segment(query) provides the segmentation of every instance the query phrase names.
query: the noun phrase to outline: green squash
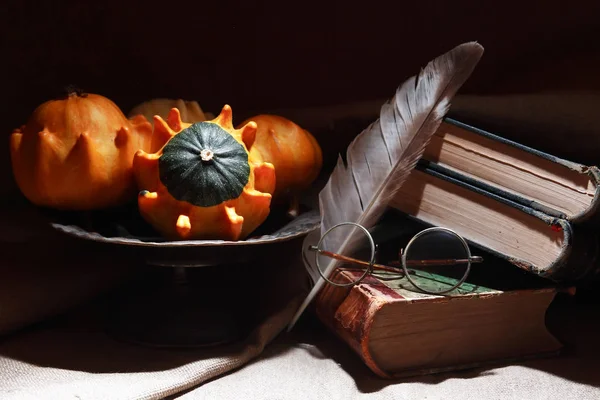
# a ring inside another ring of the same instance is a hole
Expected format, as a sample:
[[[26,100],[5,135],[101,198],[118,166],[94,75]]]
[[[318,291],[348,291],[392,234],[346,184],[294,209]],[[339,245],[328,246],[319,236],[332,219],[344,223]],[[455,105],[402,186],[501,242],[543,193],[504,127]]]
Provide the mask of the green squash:
[[[180,201],[185,201],[200,207],[210,207],[239,197],[249,180],[250,170],[247,150],[226,131],[217,124],[206,122],[199,122],[192,125],[173,137],[163,148],[163,153],[159,159],[159,172],[160,180],[174,198]]]
[[[134,158],[133,167],[139,191],[138,204],[141,216],[165,236],[171,239],[212,239],[237,240],[245,238],[259,226],[269,216],[272,194],[275,188],[275,170],[273,164],[258,159],[249,151],[254,143],[257,127],[256,123],[251,122],[238,129],[234,128],[231,121],[231,108],[226,105],[215,120],[191,124],[182,122],[177,109],[173,109],[166,121],[155,115],[153,141],[160,145],[154,153],[146,153],[140,149]]]

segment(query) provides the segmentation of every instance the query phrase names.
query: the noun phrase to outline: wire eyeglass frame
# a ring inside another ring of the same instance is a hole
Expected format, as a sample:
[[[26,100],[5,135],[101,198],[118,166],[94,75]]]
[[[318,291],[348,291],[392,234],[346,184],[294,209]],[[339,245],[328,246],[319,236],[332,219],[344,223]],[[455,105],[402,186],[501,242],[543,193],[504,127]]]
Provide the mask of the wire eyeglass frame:
[[[448,293],[460,287],[466,280],[470,273],[472,263],[483,263],[483,258],[479,256],[472,256],[469,245],[465,239],[453,230],[443,227],[432,227],[424,229],[413,236],[404,248],[400,250],[400,262],[391,262],[386,265],[375,263],[377,252],[377,247],[370,232],[362,225],[352,222],[342,222],[331,227],[321,236],[317,244],[309,246],[309,250],[315,251],[315,261],[320,276],[329,284],[340,287],[354,286],[360,283],[370,274],[381,280],[394,280],[406,277],[409,283],[420,292],[436,295]],[[407,255],[412,245],[420,238],[432,232],[443,232],[449,234],[460,243],[467,257],[457,259],[407,260]],[[367,237],[370,248],[370,257],[368,262],[321,249],[324,239],[331,231],[345,225],[350,225],[359,228]],[[425,289],[415,282],[411,276],[410,266],[454,265],[467,263],[465,271],[461,279],[447,289],[436,291],[432,291]],[[354,281],[343,283],[335,282],[326,277],[322,270],[319,260],[319,254],[336,260],[361,266],[364,270],[363,274]],[[386,277],[375,274],[374,270],[395,273],[398,276]]]

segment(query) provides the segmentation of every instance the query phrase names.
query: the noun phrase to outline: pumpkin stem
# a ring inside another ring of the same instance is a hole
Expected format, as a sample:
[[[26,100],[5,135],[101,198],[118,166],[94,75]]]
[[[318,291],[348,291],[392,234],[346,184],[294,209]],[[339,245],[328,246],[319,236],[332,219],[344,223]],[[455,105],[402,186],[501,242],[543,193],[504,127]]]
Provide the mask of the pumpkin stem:
[[[214,152],[209,149],[203,149],[200,154],[202,161],[207,162],[212,160],[214,156]]]
[[[86,93],[80,88],[72,84],[70,84],[65,87],[66,97],[72,97],[74,96],[86,98],[89,95]]]

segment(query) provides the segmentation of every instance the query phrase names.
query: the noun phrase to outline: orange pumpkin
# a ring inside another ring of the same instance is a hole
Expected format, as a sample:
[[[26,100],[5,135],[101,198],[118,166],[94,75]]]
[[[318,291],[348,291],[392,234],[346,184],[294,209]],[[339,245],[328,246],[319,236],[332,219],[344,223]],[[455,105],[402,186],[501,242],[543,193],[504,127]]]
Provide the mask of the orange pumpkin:
[[[121,205],[135,197],[136,187],[132,169],[133,156],[138,149],[149,149],[152,129],[148,121],[142,117],[128,120],[114,102],[100,95],[71,92],[64,98],[50,100],[37,107],[25,125],[13,132],[10,138],[10,149],[13,174],[22,193],[34,204],[58,209],[75,210],[85,210],[98,209]]]
[[[274,165],[276,173],[276,187],[273,196],[273,203],[279,203],[289,200],[302,191],[310,186],[319,174],[322,167],[322,152],[318,143],[312,134],[295,123],[283,117],[275,115],[262,114],[250,118],[241,123],[238,127],[246,124],[250,121],[257,123],[257,130],[255,143],[250,152],[256,158]]]
[[[140,193],[138,197],[139,210],[144,219],[165,237],[172,240],[193,239],[210,239],[233,240],[244,239],[266,219],[270,212],[271,194],[275,187],[275,173],[273,165],[254,158],[249,152],[255,145],[256,123],[250,122],[238,129],[233,128],[231,108],[226,104],[219,115],[213,120],[191,124],[183,122],[177,108],[173,108],[165,121],[158,115],[154,116],[154,130],[153,147],[161,145],[155,153],[148,153],[141,150],[134,156],[134,170]]]

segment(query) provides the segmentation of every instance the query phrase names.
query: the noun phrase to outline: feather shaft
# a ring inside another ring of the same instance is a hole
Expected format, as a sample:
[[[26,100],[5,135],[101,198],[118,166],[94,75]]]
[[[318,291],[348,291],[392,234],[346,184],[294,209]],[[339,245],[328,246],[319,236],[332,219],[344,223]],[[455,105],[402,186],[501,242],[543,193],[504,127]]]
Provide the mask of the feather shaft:
[[[483,47],[474,41],[460,45],[431,61],[415,76],[408,79],[397,88],[395,95],[381,107],[379,118],[359,134],[349,145],[346,152],[346,166],[340,157],[326,185],[319,194],[321,221],[320,231],[322,235],[333,226],[342,222],[354,222],[368,229],[372,228],[382,216],[390,200],[402,186],[422,155],[427,145],[450,107],[450,101],[471,74],[483,54]],[[336,253],[353,249],[357,242],[346,231],[337,235],[327,235],[325,242],[326,249]],[[325,282],[320,276],[288,326],[288,332],[322,287]],[[325,268],[324,275],[331,273],[338,261],[332,259]],[[317,269],[309,255],[303,258],[308,263],[307,269]],[[313,234],[306,239],[315,239]]]

